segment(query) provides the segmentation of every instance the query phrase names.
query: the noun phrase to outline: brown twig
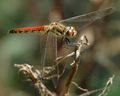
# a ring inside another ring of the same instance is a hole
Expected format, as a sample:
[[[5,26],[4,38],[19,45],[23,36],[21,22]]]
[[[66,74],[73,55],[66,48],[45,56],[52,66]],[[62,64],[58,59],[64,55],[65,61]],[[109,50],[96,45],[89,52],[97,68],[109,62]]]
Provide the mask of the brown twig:
[[[113,80],[115,76],[113,74],[113,76],[109,78],[106,84],[106,85],[102,91],[98,96],[103,96],[107,94],[111,87]]]
[[[37,70],[33,70],[33,66],[32,66],[28,64],[21,64],[23,65],[19,64],[15,64],[15,68],[16,67],[20,70],[18,71],[22,73],[27,77],[29,78],[27,79],[30,79],[34,85],[38,90],[41,95],[42,96],[55,96],[55,94],[50,91],[42,82],[39,77],[41,75],[40,71],[36,69]]]
[[[73,82],[71,83],[78,88],[80,90],[85,91],[83,92],[88,92],[88,89],[85,89],[79,86],[77,83]]]
[[[111,87],[114,77],[114,74],[113,76],[109,78],[104,88],[97,89],[90,91],[87,92],[83,94],[79,95],[80,96],[90,96],[90,95],[98,92],[102,92],[97,96],[103,96],[107,94]]]
[[[80,62],[80,58],[81,50],[83,46],[84,45],[88,45],[88,41],[86,37],[87,36],[82,35],[84,36],[81,36],[79,40],[77,42],[75,46],[75,50],[74,53],[72,52],[74,56],[74,60],[70,65],[71,67],[70,74],[66,76],[68,77],[65,83],[66,84],[61,85],[65,87],[59,88],[59,85],[58,88],[60,90],[57,90],[57,95],[60,96],[66,96],[67,95],[68,96],[69,92],[69,89],[72,82],[72,80],[74,76],[77,71],[79,62]],[[69,55],[65,57],[72,56],[70,54],[72,53],[68,54]]]

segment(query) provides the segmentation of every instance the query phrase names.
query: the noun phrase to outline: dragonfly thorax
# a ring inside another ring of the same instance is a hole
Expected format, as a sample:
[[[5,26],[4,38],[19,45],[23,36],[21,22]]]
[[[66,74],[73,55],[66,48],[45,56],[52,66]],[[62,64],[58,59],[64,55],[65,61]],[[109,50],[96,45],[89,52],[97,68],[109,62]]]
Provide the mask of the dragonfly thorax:
[[[76,36],[77,32],[74,27],[70,26],[66,26],[58,22],[54,22],[50,24],[48,28],[49,32],[50,31],[59,37],[62,37],[63,36],[67,38],[72,38]]]
[[[70,26],[67,26],[65,32],[66,37],[68,38],[72,38],[76,36],[77,32],[74,27]]]

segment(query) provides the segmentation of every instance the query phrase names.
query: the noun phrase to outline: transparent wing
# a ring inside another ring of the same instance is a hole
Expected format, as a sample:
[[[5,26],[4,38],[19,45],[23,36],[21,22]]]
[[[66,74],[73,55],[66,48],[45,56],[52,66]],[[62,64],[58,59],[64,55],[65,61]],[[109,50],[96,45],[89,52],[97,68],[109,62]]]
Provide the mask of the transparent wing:
[[[112,13],[113,13],[114,9],[113,7],[109,7],[109,8],[102,9],[92,12],[85,14],[73,17],[63,20],[59,21],[59,22],[64,23],[68,23],[71,22],[69,23],[74,22],[93,22],[102,18]]]
[[[57,38],[51,33],[53,32],[50,32],[44,35],[46,36],[43,37],[46,37],[42,39],[41,43],[43,43],[41,45],[42,49],[41,47],[42,51],[41,49],[42,52],[40,53],[43,53],[41,57],[41,63],[42,67],[43,75],[44,78],[48,78],[51,77],[51,79],[53,82],[54,87],[58,86],[57,85],[57,78],[58,70],[56,69],[54,69],[55,61],[57,57]],[[49,70],[46,70],[48,67],[52,69]],[[47,72],[47,74],[43,74],[46,72]],[[55,76],[57,77],[54,77]]]

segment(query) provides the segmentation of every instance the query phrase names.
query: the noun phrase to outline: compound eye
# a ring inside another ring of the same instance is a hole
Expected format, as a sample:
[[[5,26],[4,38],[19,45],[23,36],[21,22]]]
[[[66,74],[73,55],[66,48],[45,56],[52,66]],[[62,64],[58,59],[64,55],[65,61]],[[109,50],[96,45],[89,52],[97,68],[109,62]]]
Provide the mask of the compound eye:
[[[66,30],[66,34],[68,38],[72,38],[76,36],[77,32],[74,27],[67,27]]]

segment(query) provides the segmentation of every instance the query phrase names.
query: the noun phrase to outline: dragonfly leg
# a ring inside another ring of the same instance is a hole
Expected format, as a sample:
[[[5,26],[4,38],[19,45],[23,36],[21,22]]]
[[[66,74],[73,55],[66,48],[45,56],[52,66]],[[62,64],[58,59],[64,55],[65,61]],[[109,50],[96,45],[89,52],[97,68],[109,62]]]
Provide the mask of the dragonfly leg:
[[[70,40],[69,39],[65,37],[65,39],[64,39],[66,44],[70,44]]]

